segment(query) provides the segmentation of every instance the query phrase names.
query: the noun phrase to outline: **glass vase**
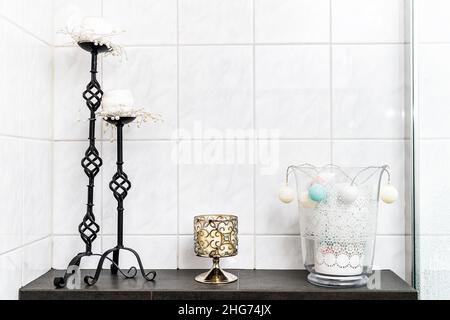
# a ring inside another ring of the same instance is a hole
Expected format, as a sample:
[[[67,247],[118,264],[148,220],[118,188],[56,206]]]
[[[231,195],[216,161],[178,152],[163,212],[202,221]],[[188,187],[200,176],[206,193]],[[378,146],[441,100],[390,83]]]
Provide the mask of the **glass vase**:
[[[383,172],[389,174],[387,166],[358,168],[346,168],[330,165],[323,167],[316,167],[311,165],[289,166],[287,179],[291,173],[295,176],[297,189],[302,253],[305,268],[309,271],[308,280],[315,285],[330,287],[353,287],[364,286],[372,272],[376,236],[378,207],[380,195],[380,188]]]

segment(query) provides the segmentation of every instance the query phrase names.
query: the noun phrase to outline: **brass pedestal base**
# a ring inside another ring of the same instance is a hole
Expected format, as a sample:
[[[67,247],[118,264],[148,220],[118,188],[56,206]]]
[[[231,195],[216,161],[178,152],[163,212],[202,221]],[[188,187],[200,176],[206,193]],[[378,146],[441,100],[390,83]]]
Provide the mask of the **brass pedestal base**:
[[[208,284],[225,284],[234,282],[238,280],[238,277],[228,272],[222,270],[219,265],[219,259],[214,257],[213,262],[213,267],[207,272],[200,274],[194,279],[198,282]]]

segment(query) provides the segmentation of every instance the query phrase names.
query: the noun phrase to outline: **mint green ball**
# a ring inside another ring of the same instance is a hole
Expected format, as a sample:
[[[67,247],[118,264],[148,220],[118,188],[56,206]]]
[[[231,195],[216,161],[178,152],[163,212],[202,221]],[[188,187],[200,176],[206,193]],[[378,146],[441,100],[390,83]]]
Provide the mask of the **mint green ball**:
[[[321,202],[325,200],[327,195],[327,193],[325,187],[321,185],[316,183],[317,184],[313,184],[309,189],[308,192],[310,199],[316,202]]]

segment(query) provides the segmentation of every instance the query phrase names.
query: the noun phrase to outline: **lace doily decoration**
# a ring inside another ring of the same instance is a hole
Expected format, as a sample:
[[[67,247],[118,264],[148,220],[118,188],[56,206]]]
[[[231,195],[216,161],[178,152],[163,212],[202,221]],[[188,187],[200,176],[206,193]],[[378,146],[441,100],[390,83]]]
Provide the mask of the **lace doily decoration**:
[[[131,117],[136,118],[137,127],[141,127],[142,123],[150,122],[154,122],[154,123],[163,121],[160,114],[153,113],[145,111],[143,108],[139,109],[109,108],[107,111],[103,110],[96,113],[97,116],[102,118],[105,120],[110,119],[114,119],[118,120],[124,117]]]
[[[105,56],[109,55],[122,57],[126,57],[125,49],[121,46],[113,42],[111,38],[125,32],[123,31],[113,31],[107,34],[99,34],[89,29],[85,29],[81,27],[69,29],[69,27],[64,28],[57,32],[66,35],[72,38],[71,44],[77,45],[78,43],[87,42],[92,42],[98,46],[105,46],[111,50],[103,53]]]

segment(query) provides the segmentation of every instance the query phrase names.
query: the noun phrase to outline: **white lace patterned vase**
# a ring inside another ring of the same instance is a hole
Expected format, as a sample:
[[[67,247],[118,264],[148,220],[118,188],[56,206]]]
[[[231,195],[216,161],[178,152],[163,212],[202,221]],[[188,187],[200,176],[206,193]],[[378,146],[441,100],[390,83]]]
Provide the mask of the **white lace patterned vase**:
[[[375,245],[377,221],[378,206],[382,177],[385,172],[390,176],[387,167],[345,168],[334,166],[316,167],[311,165],[289,166],[287,177],[293,173],[296,179],[300,220],[300,229],[303,260],[306,268],[309,272],[308,280],[314,284],[322,286],[361,286],[366,284],[368,277],[372,272],[372,268]]]

